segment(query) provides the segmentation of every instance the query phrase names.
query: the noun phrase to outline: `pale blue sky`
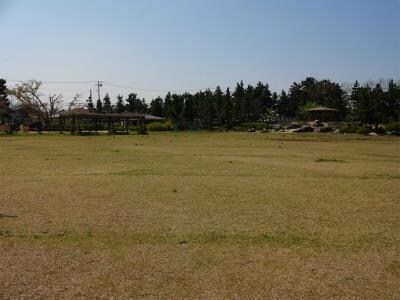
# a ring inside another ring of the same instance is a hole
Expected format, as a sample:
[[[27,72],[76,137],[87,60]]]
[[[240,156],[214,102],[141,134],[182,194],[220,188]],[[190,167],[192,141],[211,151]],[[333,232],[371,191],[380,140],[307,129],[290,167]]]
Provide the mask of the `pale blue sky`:
[[[195,0],[116,0],[112,1],[44,0],[33,1],[25,0],[0,1],[0,26],[1,32],[0,77],[24,80],[33,78],[45,81],[88,81],[101,80],[145,89],[182,91],[217,86],[234,86],[235,82],[242,80],[246,83],[268,82],[273,90],[286,89],[292,82],[301,80],[308,76],[331,79],[340,82],[349,82],[383,78],[400,79],[400,0]],[[92,84],[45,85],[46,91],[51,92],[57,90],[65,95],[67,101],[77,92],[87,95]],[[128,94],[132,90],[112,87],[105,84],[101,92]],[[135,91],[148,100],[164,92]]]

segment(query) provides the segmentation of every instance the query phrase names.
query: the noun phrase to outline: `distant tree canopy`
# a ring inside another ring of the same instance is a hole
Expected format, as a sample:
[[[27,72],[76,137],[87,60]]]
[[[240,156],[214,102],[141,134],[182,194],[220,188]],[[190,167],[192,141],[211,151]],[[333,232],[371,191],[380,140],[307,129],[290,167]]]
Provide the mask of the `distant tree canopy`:
[[[8,96],[6,84],[6,80],[2,79],[0,79],[0,124],[4,122],[9,117],[10,109],[10,102],[8,98]]]
[[[356,120],[361,122],[365,125],[384,123],[392,121],[399,121],[400,115],[400,85],[396,84],[393,80],[389,81],[387,90],[383,90],[381,85],[379,84],[372,88],[368,85],[364,86],[360,86],[358,82],[356,81],[352,89],[350,97],[353,115]]]
[[[168,92],[164,98],[158,97],[152,100],[148,106],[144,99],[139,99],[135,93],[130,93],[124,102],[123,98],[120,94],[116,100],[116,104],[112,106],[110,98],[107,93],[103,102],[97,101],[97,112],[132,112],[149,113],[153,115],[169,119],[178,124],[185,124],[189,126],[196,124],[204,128],[209,128],[215,126],[222,126],[228,129],[238,124],[246,122],[269,122],[304,118],[306,109],[318,106],[324,106],[337,109],[339,119],[358,121],[367,125],[373,125],[400,120],[400,85],[392,80],[388,82],[386,90],[378,83],[373,89],[369,85],[361,86],[357,81],[350,92],[345,91],[340,84],[326,79],[318,80],[311,76],[300,82],[294,82],[287,91],[282,90],[280,94],[271,92],[267,83],[258,82],[255,86],[249,85],[245,86],[243,81],[237,83],[233,91],[228,88],[224,91],[218,85],[213,92],[209,89],[192,94],[187,92],[180,94]],[[87,108],[91,109],[91,103],[88,99]]]
[[[361,122],[366,126],[372,126],[382,123],[396,122],[400,120],[400,84],[392,79],[385,84],[372,84],[360,85],[356,80],[350,92],[345,90],[340,84],[326,79],[318,80],[311,76],[300,82],[294,82],[287,91],[282,90],[280,94],[271,92],[268,84],[259,82],[255,85],[244,85],[243,81],[238,82],[233,90],[227,89],[223,91],[219,85],[213,91],[208,89],[194,93],[172,93],[168,92],[164,98],[158,97],[151,101],[149,105],[134,93],[130,93],[125,99],[120,94],[113,105],[110,95],[106,94],[102,100],[98,99],[94,105],[91,95],[86,102],[86,107],[91,111],[102,113],[118,112],[116,113],[131,112],[148,113],[172,120],[176,124],[187,127],[194,126],[209,128],[216,126],[224,127],[228,129],[241,123],[250,122],[271,122],[304,118],[306,109],[318,106],[327,106],[338,110],[338,115],[341,120]],[[45,100],[39,92],[41,82],[33,80],[20,84],[12,90],[7,90],[5,80],[0,78],[0,121],[7,119],[10,112],[8,94],[14,95],[29,111],[51,126],[54,115],[62,108],[62,95],[51,95]]]

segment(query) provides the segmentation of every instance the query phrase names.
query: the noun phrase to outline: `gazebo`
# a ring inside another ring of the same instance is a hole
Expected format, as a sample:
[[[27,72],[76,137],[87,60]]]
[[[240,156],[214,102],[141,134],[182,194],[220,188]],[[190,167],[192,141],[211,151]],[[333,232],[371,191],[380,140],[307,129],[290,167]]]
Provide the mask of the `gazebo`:
[[[305,111],[308,115],[310,121],[310,119],[316,120],[319,120],[323,122],[329,119],[330,120],[334,119],[337,115],[338,111],[337,109],[321,106],[320,106],[318,107],[317,107],[305,110]]]
[[[91,112],[86,109],[82,108],[76,108],[69,111],[60,112],[58,116],[59,122],[59,127],[60,133],[64,133],[66,120],[71,120],[71,134],[75,134],[77,132],[81,134],[82,132],[82,120],[90,121],[94,122],[94,127],[96,135],[99,128],[99,124],[107,123],[107,129],[109,134],[117,133],[124,134],[129,134],[129,123],[135,121],[139,132],[143,132],[145,128],[145,121],[158,121],[163,120],[163,118],[141,113],[130,113],[126,112],[122,113],[101,113]],[[124,124],[124,130],[114,130],[114,123],[119,122]]]

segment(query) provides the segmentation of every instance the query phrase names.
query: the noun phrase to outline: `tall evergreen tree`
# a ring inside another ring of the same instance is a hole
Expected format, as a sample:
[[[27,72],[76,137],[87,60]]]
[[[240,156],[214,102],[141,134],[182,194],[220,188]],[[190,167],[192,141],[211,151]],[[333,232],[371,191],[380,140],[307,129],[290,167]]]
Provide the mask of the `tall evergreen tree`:
[[[180,121],[183,119],[184,105],[184,98],[180,95],[174,93],[171,97],[172,101],[172,117],[174,121]]]
[[[236,87],[232,95],[233,95],[233,110],[232,108],[233,116],[233,121],[234,123],[243,121],[242,120],[242,115],[243,117],[244,113],[242,110],[242,104],[244,100],[243,99],[245,95],[245,91],[243,81],[239,82],[241,83],[237,83]]]
[[[400,84],[396,84],[393,80],[390,80],[388,84],[388,88],[384,99],[385,103],[385,110],[386,108],[385,115],[386,117],[384,121],[388,122],[393,121],[399,121],[400,119]]]
[[[90,95],[86,101],[86,107],[90,112],[94,112],[95,110],[92,98],[92,94],[90,92]]]
[[[231,94],[229,87],[227,89],[224,96],[223,97],[222,112],[221,110],[222,121],[225,126],[226,129],[228,129],[232,128],[233,116],[233,106]]]
[[[183,96],[184,104],[183,119],[188,122],[193,122],[194,119],[196,114],[195,115],[193,101],[193,97],[191,94],[187,93],[186,92]]]
[[[125,106],[123,100],[123,96],[119,95],[117,97],[117,101],[115,109],[117,113],[121,113],[125,111]]]
[[[218,124],[222,124],[223,122],[222,108],[224,99],[224,96],[220,86],[217,86],[215,90],[213,95],[214,101],[214,109],[216,113],[216,117],[218,122]]]
[[[151,101],[150,106],[150,111],[151,115],[158,116],[158,117],[162,117],[164,116],[163,109],[163,100],[161,97],[157,97],[157,98]]]
[[[102,113],[103,111],[103,107],[102,102],[99,98],[96,103],[96,112],[98,113]]]
[[[0,79],[0,124],[4,122],[9,116],[10,112],[10,102],[8,98],[6,83],[6,80],[2,79]]]
[[[173,109],[172,96],[170,92],[168,92],[165,98],[164,103],[164,113],[165,117],[172,120],[173,118]]]
[[[138,103],[142,101],[141,100],[137,98],[137,94],[135,93],[130,93],[127,98],[126,101],[127,102],[126,107],[126,111],[131,112],[138,112],[139,106],[140,104]]]
[[[108,93],[106,93],[104,98],[103,99],[103,111],[107,113],[111,113],[112,111],[112,106],[110,97]]]

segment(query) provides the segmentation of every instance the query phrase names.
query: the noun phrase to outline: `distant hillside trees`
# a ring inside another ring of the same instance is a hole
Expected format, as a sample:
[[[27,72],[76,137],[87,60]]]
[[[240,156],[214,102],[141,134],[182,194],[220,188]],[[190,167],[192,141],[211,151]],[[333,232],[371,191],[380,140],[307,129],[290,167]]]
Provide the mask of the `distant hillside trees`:
[[[214,126],[219,126],[229,129],[241,123],[252,122],[270,122],[305,118],[306,109],[318,106],[327,106],[338,110],[338,116],[340,120],[353,120],[369,125],[390,122],[399,120],[400,112],[400,88],[398,84],[391,80],[385,89],[379,84],[373,87],[368,85],[362,86],[356,81],[351,92],[346,92],[341,85],[328,79],[319,80],[308,76],[305,80],[293,83],[287,91],[283,90],[279,93],[271,92],[267,83],[258,82],[255,86],[251,85],[244,86],[243,81],[238,82],[233,90],[227,88],[224,92],[218,85],[213,91],[208,89],[194,93],[185,92],[181,94],[168,92],[164,98],[158,97],[152,100],[148,106],[144,99],[139,99],[135,93],[130,93],[124,102],[122,96],[117,97],[116,105],[110,107],[113,112],[131,112],[148,113],[171,120],[176,124],[183,127],[190,127],[194,125],[204,128],[210,128]],[[103,102],[97,103],[97,112],[107,112],[111,104],[107,94]]]
[[[372,88],[368,85],[364,86],[360,86],[358,82],[356,81],[352,89],[350,97],[353,110],[352,113],[355,119],[363,123],[365,126],[370,125],[376,125],[380,123],[387,123],[393,121],[399,121],[400,117],[400,85],[396,84],[393,80],[389,81],[387,90],[383,90],[381,85],[379,84]]]
[[[10,102],[8,98],[7,88],[6,84],[6,80],[2,79],[0,79],[0,124],[5,123],[9,117],[10,113]]]

